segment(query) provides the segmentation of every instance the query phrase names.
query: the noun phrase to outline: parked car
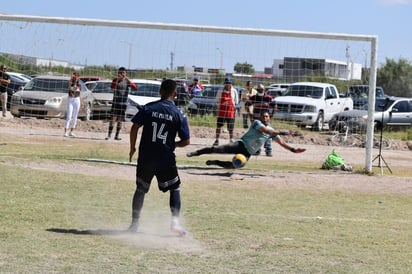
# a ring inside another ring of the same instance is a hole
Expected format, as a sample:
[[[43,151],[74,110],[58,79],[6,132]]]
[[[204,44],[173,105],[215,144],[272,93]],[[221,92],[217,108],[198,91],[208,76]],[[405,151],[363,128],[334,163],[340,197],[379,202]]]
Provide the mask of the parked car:
[[[105,119],[109,117],[111,110],[113,98],[113,91],[111,87],[112,80],[101,80],[99,81],[91,81],[84,83],[91,91],[94,98],[93,103],[93,119]]]
[[[7,72],[7,74],[14,76],[21,80],[26,82],[30,81],[33,77],[30,76],[22,73],[14,72]]]
[[[160,89],[161,81],[154,80],[138,79],[131,79],[137,86],[137,90],[130,90],[127,102],[127,106],[125,116],[126,121],[130,121],[134,115],[138,112],[141,107],[146,104],[160,99],[160,95],[159,91]]]
[[[281,96],[285,94],[287,90],[290,85],[291,84],[285,83],[275,83],[277,84],[272,84],[266,87],[266,92],[274,98],[278,96]]]
[[[323,130],[324,123],[326,123],[332,118],[334,114],[344,111],[353,110],[353,100],[349,97],[341,98],[335,85],[327,83],[313,82],[298,82],[290,85],[285,95],[276,97],[274,100],[277,106],[277,112],[274,118],[280,120],[290,121],[300,126],[312,126],[312,129],[320,131]]]
[[[375,128],[379,128],[387,126],[412,126],[412,98],[390,97],[386,98],[378,98],[375,103],[374,122]],[[362,109],[341,112],[334,115],[332,119],[330,120],[328,125],[330,130],[339,130],[338,126],[346,125],[352,128],[356,131],[362,131],[366,130],[366,126],[368,114],[368,107],[366,103]]]
[[[26,117],[49,118],[65,118],[68,96],[69,76],[38,76],[29,81],[24,87],[23,89],[13,94],[11,101],[11,106],[10,110],[13,116],[17,117],[28,116]],[[93,97],[91,92],[88,90],[83,81],[79,81],[82,97],[82,101],[79,113],[79,118],[85,120],[89,120],[92,116]]]
[[[351,85],[348,89],[346,96],[347,96],[351,97],[353,101],[353,105],[354,109],[359,109],[368,102],[369,86],[367,85],[362,84],[359,84],[355,85]],[[375,98],[380,99],[378,98],[384,99],[387,97],[382,87],[377,86],[376,89]]]
[[[225,85],[214,85],[208,84],[203,86],[204,88],[201,94],[195,96],[189,101],[188,112],[193,115],[198,114],[202,115],[207,114],[211,114],[216,115],[218,107],[218,102],[216,97],[218,93],[218,91],[223,89]]]
[[[86,83],[86,82],[93,81],[98,81],[103,80],[105,79],[99,76],[82,76],[80,77],[79,78],[79,79]]]

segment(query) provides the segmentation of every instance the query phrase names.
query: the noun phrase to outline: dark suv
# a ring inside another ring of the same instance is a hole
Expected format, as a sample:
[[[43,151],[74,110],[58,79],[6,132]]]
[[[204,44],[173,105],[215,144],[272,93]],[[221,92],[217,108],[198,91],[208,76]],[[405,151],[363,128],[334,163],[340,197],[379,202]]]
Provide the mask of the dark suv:
[[[359,85],[354,85],[350,86],[348,90],[347,95],[352,98],[353,102],[353,108],[355,109],[359,109],[368,102],[369,86],[365,84],[357,84]],[[376,99],[379,99],[386,98],[386,96],[382,87],[377,86],[376,89],[376,94],[375,92]]]

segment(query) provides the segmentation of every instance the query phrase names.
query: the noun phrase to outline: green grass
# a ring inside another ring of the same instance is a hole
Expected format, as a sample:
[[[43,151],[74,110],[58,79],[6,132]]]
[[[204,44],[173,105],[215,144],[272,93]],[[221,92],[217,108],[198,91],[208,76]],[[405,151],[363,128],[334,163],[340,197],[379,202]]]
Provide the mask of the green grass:
[[[410,273],[412,262],[410,247],[412,236],[411,224],[412,216],[410,196],[293,189],[275,189],[268,184],[257,184],[252,181],[222,181],[217,177],[207,182],[190,179],[182,185],[182,216],[192,235],[185,238],[174,237],[168,230],[168,195],[158,191],[154,184],[146,199],[142,220],[142,232],[132,236],[115,233],[129,226],[131,201],[134,189],[134,177],[129,180],[68,173],[64,172],[32,169],[18,166],[21,162],[66,163],[77,163],[71,158],[99,158],[125,161],[124,156],[128,147],[96,142],[77,142],[74,147],[72,142],[21,142],[14,140],[1,147],[0,166],[1,181],[0,196],[0,273]],[[283,166],[287,170],[295,171],[295,167]],[[109,164],[94,164],[106,168]]]

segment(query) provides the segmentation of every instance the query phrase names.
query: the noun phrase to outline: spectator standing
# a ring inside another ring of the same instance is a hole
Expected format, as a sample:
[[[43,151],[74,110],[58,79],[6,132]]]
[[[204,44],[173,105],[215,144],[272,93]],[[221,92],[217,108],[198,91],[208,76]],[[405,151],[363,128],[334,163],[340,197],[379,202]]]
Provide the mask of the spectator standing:
[[[181,205],[180,188],[181,183],[176,164],[175,147],[183,147],[190,144],[190,132],[186,116],[183,113],[174,103],[174,99],[177,93],[177,86],[175,81],[167,79],[162,82],[160,89],[161,100],[146,104],[132,119],[133,124],[130,133],[130,144],[129,161],[131,161],[136,150],[135,146],[139,128],[143,128],[140,140],[136,172],[136,189],[133,197],[132,208],[132,221],[129,227],[129,232],[137,232],[140,214],[143,207],[145,195],[149,190],[153,177],[156,176],[159,190],[170,193],[169,204],[172,216],[171,229],[180,235],[184,235],[188,232],[180,223],[179,218]],[[178,135],[179,140],[175,140]]]
[[[118,76],[112,80],[111,88],[113,91],[113,99],[111,111],[112,116],[110,122],[109,121],[108,136],[104,139],[109,140],[112,138],[112,132],[114,128],[114,124],[117,122],[115,137],[114,140],[122,140],[119,136],[122,127],[122,123],[125,119],[125,113],[127,104],[127,100],[130,89],[137,90],[137,85],[130,80],[127,76],[126,70],[123,66],[118,69]]]
[[[224,83],[224,88],[218,92],[217,96],[218,104],[217,116],[216,139],[213,146],[219,146],[219,140],[222,126],[226,123],[229,134],[230,142],[234,141],[233,140],[233,136],[235,117],[235,107],[238,103],[239,99],[238,98],[238,94],[237,90],[232,87],[232,80],[229,78],[225,78]]]
[[[68,96],[66,114],[66,119],[64,133],[64,137],[75,137],[74,130],[77,124],[77,119],[81,104],[81,91],[79,83],[79,76],[77,72],[73,72],[69,81],[68,92]],[[69,133],[69,128],[71,129]]]
[[[256,89],[253,88],[253,82],[249,80],[250,81],[247,81],[245,90],[243,91],[241,96],[242,106],[240,110],[240,112],[242,116],[243,123],[243,127],[244,129],[248,129],[249,128],[248,124],[248,120],[253,121],[252,117],[253,111],[253,105],[246,106],[247,101],[251,98],[249,97],[256,95],[257,93]]]
[[[273,110],[274,105],[273,101],[273,97],[271,96],[265,92],[265,88],[263,84],[259,84],[257,88],[257,94],[250,96],[249,100],[246,102],[246,106],[252,106],[253,108],[252,116],[253,120],[259,120],[261,116],[264,111],[269,111],[270,113],[270,108],[272,108]],[[264,146],[266,154],[266,156],[271,157],[272,155],[272,144],[271,140],[267,140]],[[260,154],[260,150],[256,152],[258,153],[256,154]]]
[[[204,88],[200,81],[198,77],[194,77],[193,82],[188,88],[190,98],[192,98],[196,95],[200,95]]]
[[[0,98],[2,109],[3,118],[4,117],[6,117],[7,109],[7,98],[8,94],[7,91],[7,87],[10,83],[11,82],[10,77],[6,72],[7,68],[6,65],[2,64],[0,67]]]

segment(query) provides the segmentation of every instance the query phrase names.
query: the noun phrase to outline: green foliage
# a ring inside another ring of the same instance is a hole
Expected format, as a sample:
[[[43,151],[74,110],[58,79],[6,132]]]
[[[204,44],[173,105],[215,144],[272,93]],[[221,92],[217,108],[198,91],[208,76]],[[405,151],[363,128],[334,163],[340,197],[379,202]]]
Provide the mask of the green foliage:
[[[247,62],[241,63],[237,62],[234,67],[234,71],[237,73],[246,74],[253,74],[255,73],[255,69],[254,69],[252,64],[248,64]]]
[[[406,59],[401,58],[397,61],[393,59],[386,58],[386,62],[377,70],[377,85],[382,86],[387,94],[395,96],[412,97],[412,67],[411,62]]]

